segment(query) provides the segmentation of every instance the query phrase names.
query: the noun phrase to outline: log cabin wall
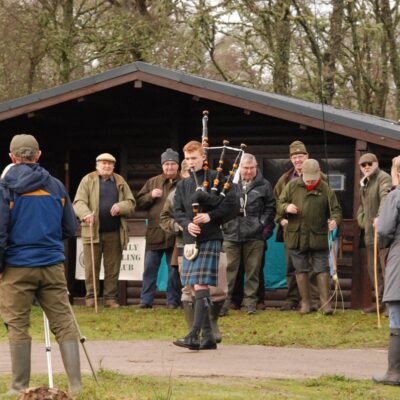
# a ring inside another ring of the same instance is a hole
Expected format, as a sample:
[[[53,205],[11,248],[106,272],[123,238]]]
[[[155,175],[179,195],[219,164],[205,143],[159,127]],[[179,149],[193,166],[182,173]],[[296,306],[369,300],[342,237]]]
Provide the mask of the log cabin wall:
[[[148,178],[161,172],[160,155],[168,146],[178,150],[182,158],[182,147],[189,140],[200,140],[202,111],[209,110],[209,140],[211,146],[219,146],[225,138],[235,147],[244,142],[248,145],[247,151],[256,155],[262,174],[274,185],[279,177],[290,165],[288,158],[288,145],[295,140],[302,140],[306,145],[311,157],[318,159],[324,172],[335,172],[345,174],[345,191],[337,193],[346,218],[351,219],[358,199],[354,197],[354,188],[358,185],[357,166],[355,162],[356,140],[352,137],[319,129],[223,103],[214,94],[214,101],[149,83],[133,81],[73,99],[67,98],[57,104],[0,121],[0,167],[8,163],[8,148],[11,137],[18,133],[33,133],[37,138],[43,152],[41,164],[66,184],[72,199],[82,177],[95,168],[95,156],[103,152],[110,152],[117,157],[116,171],[126,178],[134,193],[138,192]],[[389,171],[392,157],[399,153],[394,149],[365,142],[363,150],[376,153],[384,170]],[[69,281],[73,281],[74,274],[75,252],[74,242],[69,245],[68,275]],[[211,152],[210,164],[215,166],[219,157],[219,153]],[[79,285],[73,282],[72,289],[80,292]]]

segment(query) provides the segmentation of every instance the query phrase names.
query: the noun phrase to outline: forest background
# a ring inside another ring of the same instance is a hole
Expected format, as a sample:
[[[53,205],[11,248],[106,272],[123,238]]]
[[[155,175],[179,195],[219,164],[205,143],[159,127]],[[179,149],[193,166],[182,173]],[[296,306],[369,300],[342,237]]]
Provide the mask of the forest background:
[[[18,0],[0,0],[0,101],[5,101],[105,71],[131,62],[142,61],[209,78],[330,105],[396,120],[400,119],[400,0]]]

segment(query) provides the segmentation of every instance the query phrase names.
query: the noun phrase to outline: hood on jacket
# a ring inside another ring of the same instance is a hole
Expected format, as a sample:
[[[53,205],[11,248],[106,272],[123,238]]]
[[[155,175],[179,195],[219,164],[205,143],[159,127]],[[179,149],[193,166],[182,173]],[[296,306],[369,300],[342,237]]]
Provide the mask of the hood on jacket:
[[[33,163],[27,164],[17,164],[12,167],[7,173],[4,179],[10,189],[14,191],[19,194],[30,192],[38,189],[44,186],[49,178],[49,172],[43,168],[39,164]]]

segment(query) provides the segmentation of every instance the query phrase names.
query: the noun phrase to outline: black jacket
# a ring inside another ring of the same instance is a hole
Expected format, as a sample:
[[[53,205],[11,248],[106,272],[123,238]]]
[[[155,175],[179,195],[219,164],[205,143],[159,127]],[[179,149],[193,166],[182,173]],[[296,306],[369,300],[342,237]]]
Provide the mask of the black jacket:
[[[268,228],[272,234],[276,209],[276,204],[272,188],[269,182],[264,179],[259,169],[255,178],[246,188],[241,190],[241,212],[237,217],[223,226],[223,232],[224,240],[228,240],[238,242],[242,242],[255,239],[262,240],[266,238],[263,234],[264,228]],[[239,186],[241,187],[241,182]]]
[[[184,228],[183,235],[183,242],[184,244],[214,240],[223,240],[220,226],[236,216],[239,208],[237,192],[234,187],[230,188],[226,193],[225,197],[219,195],[223,186],[225,179],[222,177],[216,194],[209,189],[209,199],[205,201],[199,201],[200,207],[200,212],[209,214],[211,222],[201,225],[201,234],[196,238],[189,234],[188,229],[188,225],[192,222],[194,215],[192,209],[192,203],[197,202],[196,195],[196,185],[192,176],[178,182],[174,199],[174,216],[177,223]],[[213,181],[216,176],[216,171],[208,170],[208,180],[211,186]],[[204,179],[204,172],[201,170],[196,172],[199,182],[202,183]]]

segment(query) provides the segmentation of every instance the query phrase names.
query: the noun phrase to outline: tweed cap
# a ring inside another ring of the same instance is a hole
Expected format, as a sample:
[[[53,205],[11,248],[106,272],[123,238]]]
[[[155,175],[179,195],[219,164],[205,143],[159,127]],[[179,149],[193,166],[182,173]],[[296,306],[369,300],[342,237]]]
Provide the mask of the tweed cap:
[[[10,152],[15,155],[16,154],[28,151],[30,151],[36,154],[39,150],[39,145],[37,141],[34,136],[27,134],[18,134],[20,135],[15,135],[12,139],[10,143]]]
[[[307,150],[303,142],[299,141],[293,141],[289,146],[289,154],[290,156],[298,154],[308,154]]]
[[[96,161],[107,161],[111,162],[116,163],[116,160],[114,156],[109,153],[102,153],[96,157]]]
[[[378,160],[375,154],[371,153],[366,153],[361,156],[359,160],[359,165],[366,162],[378,162]]]
[[[314,159],[308,159],[303,163],[302,168],[302,175],[303,181],[312,180],[318,180],[320,177],[320,167],[318,161]]]

